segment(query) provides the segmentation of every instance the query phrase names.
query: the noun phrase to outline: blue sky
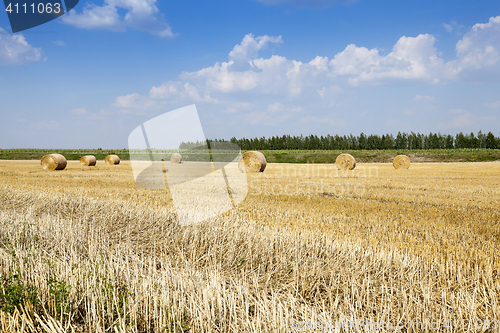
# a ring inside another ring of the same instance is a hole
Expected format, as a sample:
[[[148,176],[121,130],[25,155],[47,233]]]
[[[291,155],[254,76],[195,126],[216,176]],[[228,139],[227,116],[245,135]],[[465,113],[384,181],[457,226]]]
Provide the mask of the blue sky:
[[[46,24],[12,35],[6,12],[0,15],[0,148],[126,148],[129,133],[142,123],[158,115],[187,105],[196,104],[206,136],[212,138],[251,137],[290,134],[383,134],[401,131],[455,133],[477,131],[500,133],[500,1],[440,1],[236,0],[200,1],[108,0],[104,1],[81,1],[72,12]]]

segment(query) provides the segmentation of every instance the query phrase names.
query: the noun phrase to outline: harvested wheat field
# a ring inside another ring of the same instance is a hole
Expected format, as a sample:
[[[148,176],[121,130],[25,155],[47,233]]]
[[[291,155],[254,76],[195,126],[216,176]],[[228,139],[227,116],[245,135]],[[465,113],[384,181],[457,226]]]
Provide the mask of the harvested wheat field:
[[[249,195],[235,209],[203,223],[184,227],[178,226],[170,195],[164,190],[144,190],[135,185],[130,164],[127,160],[113,167],[100,162],[93,168],[83,167],[76,161],[69,161],[65,170],[49,172],[42,170],[39,161],[0,161],[0,329],[4,332],[290,332],[297,330],[340,332],[497,332],[500,318],[500,163],[413,164],[409,170],[395,170],[392,164],[357,164],[353,171],[338,170],[335,165],[268,164],[265,173],[248,173]]]

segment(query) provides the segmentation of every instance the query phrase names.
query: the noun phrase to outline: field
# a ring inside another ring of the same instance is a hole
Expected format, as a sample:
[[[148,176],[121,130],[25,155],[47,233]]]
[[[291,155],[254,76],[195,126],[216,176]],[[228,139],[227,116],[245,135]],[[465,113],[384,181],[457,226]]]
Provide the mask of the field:
[[[95,168],[81,167],[77,161],[69,161],[66,171],[43,172],[38,161],[0,161],[0,331],[8,332],[292,332],[296,329],[335,332],[379,332],[382,324],[386,332],[497,332],[500,318],[500,162],[462,163],[415,163],[407,170],[396,170],[388,163],[359,164],[352,172],[338,172],[333,164],[270,164],[264,173],[248,175],[249,193],[246,199],[233,210],[202,223],[185,227],[178,226],[169,191],[145,190],[135,185],[129,162],[107,167],[101,160]]]
[[[275,163],[324,163],[329,164],[334,163],[337,156],[342,153],[348,153],[354,156],[357,161],[364,163],[391,163],[393,159],[396,155],[403,154],[409,156],[413,161],[424,162],[485,162],[500,161],[500,150],[496,149],[443,149],[421,150],[319,150],[262,150],[261,152],[265,155],[268,162]],[[78,160],[85,155],[94,155],[98,159],[103,159],[110,154],[116,154],[123,160],[130,160],[129,150],[125,149],[111,150],[66,150],[62,149],[58,150],[24,149],[0,149],[0,160],[39,160],[46,154],[58,153],[62,154],[69,160]],[[192,151],[181,150],[183,157],[189,161],[190,155],[198,155]],[[169,155],[178,151],[153,151],[153,154],[167,153]],[[147,157],[149,154],[143,154]]]
[[[392,163],[394,157],[401,154],[409,156],[413,161],[420,162],[488,162],[500,160],[500,150],[494,149],[443,149],[421,150],[354,150],[332,151],[297,151],[293,150],[277,151],[270,150],[268,151],[262,151],[265,155],[268,161],[274,163],[335,163],[335,158],[342,153],[348,153],[354,156],[356,160],[365,163]]]

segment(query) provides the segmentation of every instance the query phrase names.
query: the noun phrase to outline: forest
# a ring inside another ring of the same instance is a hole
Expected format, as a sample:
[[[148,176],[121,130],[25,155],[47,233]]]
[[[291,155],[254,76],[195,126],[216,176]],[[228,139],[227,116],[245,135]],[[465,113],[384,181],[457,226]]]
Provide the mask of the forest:
[[[235,144],[243,150],[392,150],[394,149],[405,150],[450,149],[478,148],[487,149],[500,149],[500,137],[496,137],[491,131],[485,134],[480,131],[476,134],[472,133],[469,134],[459,133],[454,136],[449,134],[445,135],[438,133],[421,134],[412,132],[408,134],[399,132],[396,136],[391,134],[379,135],[373,134],[367,135],[363,133],[357,136],[351,135],[333,135],[319,136],[315,135],[303,136],[292,136],[288,135],[256,138],[244,138],[238,139],[234,137],[228,141]],[[206,144],[199,142],[182,142],[178,149],[192,149]],[[228,142],[227,140],[219,139],[208,140],[208,142]]]

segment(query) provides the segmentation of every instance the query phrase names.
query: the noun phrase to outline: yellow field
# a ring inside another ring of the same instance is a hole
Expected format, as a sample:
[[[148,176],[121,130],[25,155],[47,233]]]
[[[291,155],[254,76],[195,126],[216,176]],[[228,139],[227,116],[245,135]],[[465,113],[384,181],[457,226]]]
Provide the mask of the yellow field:
[[[264,173],[248,175],[249,196],[235,209],[203,223],[182,228],[177,225],[170,194],[166,191],[141,189],[135,185],[130,164],[125,162],[117,166],[108,166],[99,160],[97,167],[81,167],[78,162],[69,162],[65,171],[43,172],[38,161],[0,161],[0,281],[4,286],[32,286],[39,300],[20,312],[12,309],[0,315],[0,326],[3,331],[43,331],[56,332],[69,331],[104,332],[109,329],[122,332],[288,332],[324,324],[333,331],[342,331],[341,324],[350,325],[350,331],[375,332],[378,324],[411,325],[403,329],[391,328],[386,332],[420,331],[418,323],[439,325],[439,331],[454,332],[498,331],[487,327],[500,326],[500,281],[500,163],[412,164],[409,170],[394,170],[391,164],[360,164],[351,172],[337,171],[334,165],[302,165],[270,164]]]

